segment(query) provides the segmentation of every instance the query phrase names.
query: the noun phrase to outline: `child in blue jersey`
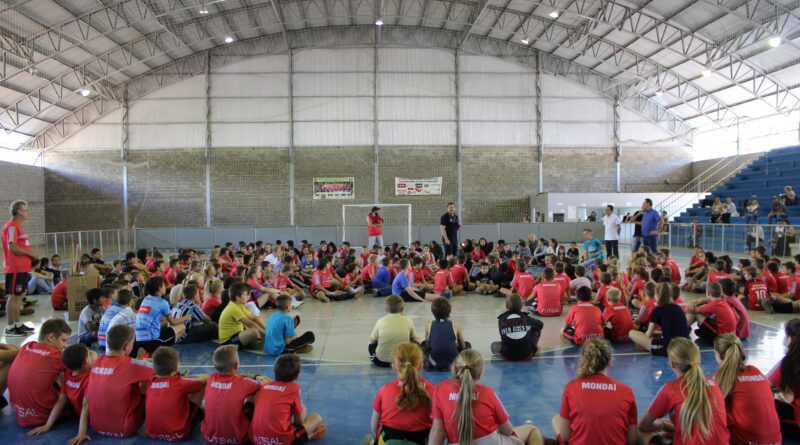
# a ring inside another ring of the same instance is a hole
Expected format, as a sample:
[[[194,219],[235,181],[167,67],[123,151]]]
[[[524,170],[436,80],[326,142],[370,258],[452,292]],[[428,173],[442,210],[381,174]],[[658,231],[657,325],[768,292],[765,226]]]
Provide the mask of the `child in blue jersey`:
[[[593,231],[587,228],[583,230],[584,239],[585,239],[583,244],[585,252],[584,267],[589,271],[593,271],[595,267],[595,261],[598,259],[604,259],[605,255],[603,251],[603,245],[600,241],[593,237]]]
[[[305,255],[301,263],[300,269],[300,275],[305,283],[310,283],[312,275],[318,266],[318,262],[314,259],[314,255],[310,252],[305,254]]]
[[[166,291],[164,280],[160,277],[150,277],[145,286],[145,291],[147,295],[142,301],[137,314],[135,327],[136,345],[135,349],[142,348],[150,354],[154,353],[159,346],[172,346],[178,338],[181,338],[185,331],[185,327],[183,323],[191,320],[191,314],[176,319],[171,316],[169,303],[163,297]],[[162,319],[166,319],[168,323],[162,327]]]
[[[112,304],[103,314],[99,324],[97,336],[99,346],[102,348],[106,348],[106,334],[110,324],[114,317],[129,305],[133,295],[132,291],[125,289],[119,290],[115,299]]]
[[[431,303],[431,311],[435,319],[427,323],[425,329],[425,341],[421,344],[424,352],[424,367],[429,370],[440,371],[448,371],[457,354],[465,349],[471,349],[470,343],[464,340],[461,327],[449,318],[452,309],[449,301],[445,298],[439,298]]]
[[[376,296],[386,296],[392,294],[392,283],[391,274],[389,270],[390,260],[388,257],[384,257],[381,261],[381,265],[378,269],[373,279],[373,292],[375,292]]]
[[[295,329],[300,322],[299,317],[291,318],[292,306],[292,298],[287,295],[280,295],[276,300],[278,312],[272,315],[269,319],[266,326],[265,333],[264,351],[271,356],[277,356],[287,353],[302,353],[309,352],[313,349],[312,345],[315,339],[313,332],[307,332],[299,336],[296,335]]]
[[[392,282],[391,289],[391,294],[400,296],[405,302],[416,302],[433,301],[442,296],[434,293],[427,293],[423,290],[417,289],[411,285],[408,278],[409,266],[409,261],[406,257],[398,261],[399,272]]]

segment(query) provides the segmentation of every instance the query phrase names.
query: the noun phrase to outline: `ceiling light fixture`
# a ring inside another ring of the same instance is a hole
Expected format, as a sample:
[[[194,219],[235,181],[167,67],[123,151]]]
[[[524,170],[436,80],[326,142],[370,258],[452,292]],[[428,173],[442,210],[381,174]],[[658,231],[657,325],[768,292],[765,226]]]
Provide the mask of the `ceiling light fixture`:
[[[198,11],[199,13],[204,15],[209,13],[209,11],[205,4],[202,4],[200,7],[199,11]]]
[[[90,95],[91,94],[91,90],[87,87],[84,87],[79,90],[79,94],[84,97],[86,97]]]
[[[768,45],[773,48],[780,46],[782,42],[782,38],[779,36],[774,36],[768,40]]]
[[[521,39],[521,43],[525,44],[523,45],[527,45],[529,44],[529,40],[526,35],[526,37],[525,37]]]
[[[708,77],[712,74],[712,70],[710,68],[706,68],[702,70],[701,73],[703,77]]]
[[[657,90],[654,94],[656,95],[654,96],[661,97],[663,95],[663,91],[661,90]]]
[[[560,14],[559,11],[555,10],[552,10],[548,15],[552,18],[558,18]]]
[[[383,26],[384,24],[384,22],[382,18],[378,18],[375,22],[375,25],[378,26]]]
[[[230,36],[226,36],[224,39],[225,43],[232,43],[234,40],[234,38]]]

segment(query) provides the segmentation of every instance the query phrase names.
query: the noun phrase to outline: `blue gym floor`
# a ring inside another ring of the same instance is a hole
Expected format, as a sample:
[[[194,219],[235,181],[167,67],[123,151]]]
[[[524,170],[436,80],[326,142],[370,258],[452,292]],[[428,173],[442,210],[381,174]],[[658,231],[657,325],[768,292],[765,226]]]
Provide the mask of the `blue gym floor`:
[[[329,427],[327,436],[317,443],[324,444],[360,444],[364,435],[368,433],[372,398],[380,386],[394,378],[391,371],[372,367],[366,363],[317,360],[304,360],[303,370],[299,381],[303,391],[303,400],[309,410],[319,412]],[[542,428],[546,435],[552,437],[550,419],[559,410],[563,386],[574,376],[578,350],[574,347],[542,353],[528,363],[512,363],[495,360],[487,360],[483,383],[495,388],[509,413],[515,425],[530,422]],[[634,388],[641,416],[660,387],[673,377],[665,359],[636,351],[632,345],[615,346],[615,360],[609,374]],[[750,363],[768,373],[782,357],[781,343],[783,335],[781,331],[753,323],[752,336],[745,344]],[[49,434],[31,439],[25,435],[27,430],[18,427],[7,407],[0,418],[0,427],[4,432],[3,443],[63,444],[76,433],[77,423],[71,422],[56,426]],[[180,347],[182,366],[194,374],[204,374],[213,372],[210,361],[215,344],[202,344]],[[240,356],[243,372],[272,376],[273,359],[257,353],[243,352]],[[702,367],[710,375],[716,368],[713,350],[707,346],[702,346]],[[158,443],[140,436],[124,440],[94,437],[92,443],[132,443],[141,444]],[[424,377],[435,383],[449,377],[447,373],[423,372]],[[202,442],[199,427],[195,427],[192,442]],[[363,349],[359,343],[355,348]]]

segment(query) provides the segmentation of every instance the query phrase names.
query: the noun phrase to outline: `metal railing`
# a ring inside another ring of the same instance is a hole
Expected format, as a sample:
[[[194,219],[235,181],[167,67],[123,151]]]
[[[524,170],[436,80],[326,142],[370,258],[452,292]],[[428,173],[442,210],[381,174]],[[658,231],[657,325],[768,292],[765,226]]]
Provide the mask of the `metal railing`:
[[[682,211],[700,199],[705,197],[719,185],[731,177],[736,174],[753,161],[743,162],[740,156],[732,156],[721,159],[660,203],[655,206],[658,211],[667,211],[667,216],[670,220]]]
[[[666,242],[670,248],[691,248],[697,246],[718,255],[742,255],[759,246],[764,246],[770,256],[790,257],[800,251],[800,233],[792,237],[786,236],[789,232],[789,226],[769,225],[758,225],[761,229],[760,231],[750,224],[703,224],[669,223],[666,232],[661,235],[660,245]]]
[[[97,230],[28,234],[29,243],[34,253],[39,257],[50,257],[57,254],[62,257],[64,265],[73,259],[70,256],[74,246],[78,246],[78,253],[87,253],[94,248],[99,248],[104,259],[123,258],[126,252],[134,250],[135,242],[134,238],[135,234],[134,230],[114,229],[107,230]]]

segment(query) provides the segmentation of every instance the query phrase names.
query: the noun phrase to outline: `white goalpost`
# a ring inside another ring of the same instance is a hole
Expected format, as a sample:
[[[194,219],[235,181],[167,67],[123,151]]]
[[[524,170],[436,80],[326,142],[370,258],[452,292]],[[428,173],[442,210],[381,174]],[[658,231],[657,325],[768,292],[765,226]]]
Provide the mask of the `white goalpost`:
[[[349,241],[352,248],[367,246],[368,241],[367,226],[367,217],[373,207],[380,207],[379,213],[385,221],[382,229],[383,245],[389,245],[396,243],[406,246],[410,245],[413,240],[412,233],[412,209],[411,204],[386,204],[377,203],[373,204],[346,204],[342,206],[343,241]]]

